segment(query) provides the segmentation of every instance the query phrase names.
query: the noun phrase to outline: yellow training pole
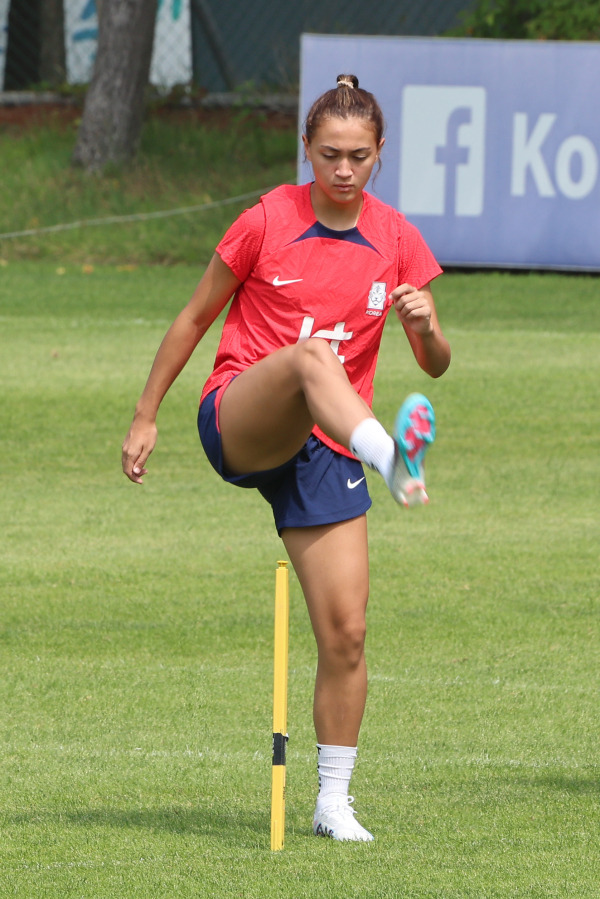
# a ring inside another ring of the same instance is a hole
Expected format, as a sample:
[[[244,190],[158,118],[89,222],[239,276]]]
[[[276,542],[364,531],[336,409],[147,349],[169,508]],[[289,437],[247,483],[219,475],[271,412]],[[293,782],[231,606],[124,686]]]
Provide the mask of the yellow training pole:
[[[288,645],[289,627],[289,574],[286,561],[279,561],[276,571],[274,649],[273,734],[272,786],[271,805],[271,850],[276,851],[283,849],[285,824],[285,795],[287,724]]]

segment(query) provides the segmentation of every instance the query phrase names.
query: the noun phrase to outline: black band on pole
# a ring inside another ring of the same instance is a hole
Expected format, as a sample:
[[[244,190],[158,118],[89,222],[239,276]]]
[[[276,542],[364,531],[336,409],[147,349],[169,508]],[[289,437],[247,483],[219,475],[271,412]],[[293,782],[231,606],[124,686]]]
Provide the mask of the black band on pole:
[[[288,740],[288,736],[280,733],[273,733],[273,758],[272,765],[286,765],[286,744]]]

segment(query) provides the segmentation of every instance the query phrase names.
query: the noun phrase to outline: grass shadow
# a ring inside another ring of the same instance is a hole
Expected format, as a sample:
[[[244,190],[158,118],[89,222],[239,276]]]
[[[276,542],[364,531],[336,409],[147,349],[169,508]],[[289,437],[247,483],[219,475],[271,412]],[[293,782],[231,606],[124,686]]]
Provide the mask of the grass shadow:
[[[3,827],[18,826],[47,825],[52,822],[61,827],[68,826],[95,829],[135,829],[175,834],[205,836],[215,840],[242,847],[256,847],[257,843],[268,845],[270,828],[268,813],[234,808],[221,809],[217,808],[183,807],[174,804],[156,808],[123,808],[59,809],[52,811],[23,813],[4,816]]]
[[[580,777],[557,772],[541,772],[537,771],[527,775],[523,773],[512,775],[511,781],[529,789],[542,786],[546,789],[567,793],[574,797],[582,796],[600,796],[600,778],[592,773]]]

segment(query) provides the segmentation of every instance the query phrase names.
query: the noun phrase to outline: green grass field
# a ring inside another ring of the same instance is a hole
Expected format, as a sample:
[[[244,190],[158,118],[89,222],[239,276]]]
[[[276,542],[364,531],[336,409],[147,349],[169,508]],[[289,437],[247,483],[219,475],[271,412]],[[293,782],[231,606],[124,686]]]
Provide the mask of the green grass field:
[[[221,484],[201,454],[195,429],[196,398],[212,363],[218,331],[211,331],[163,405],[158,445],[143,489],[130,484],[120,472],[120,446],[159,339],[202,273],[199,267],[98,266],[86,273],[66,255],[62,261],[13,261],[0,268],[1,446],[0,693],[0,896],[26,899],[290,896],[294,899],[598,897],[599,701],[599,592],[598,385],[600,381],[600,309],[597,278],[543,274],[448,274],[435,288],[439,313],[455,354],[448,374],[433,383],[418,371],[395,320],[385,330],[376,385],[376,411],[388,426],[405,391],[425,390],[438,410],[438,439],[428,458],[429,508],[407,512],[394,505],[376,476],[368,476],[375,505],[369,514],[372,574],[368,645],[370,693],[353,786],[361,821],[377,835],[374,845],[346,845],[315,839],[310,830],[317,775],[310,706],[316,655],[302,598],[292,575],[286,848],[276,855],[269,851],[272,642],[274,572],[282,551],[268,508],[257,495]]]

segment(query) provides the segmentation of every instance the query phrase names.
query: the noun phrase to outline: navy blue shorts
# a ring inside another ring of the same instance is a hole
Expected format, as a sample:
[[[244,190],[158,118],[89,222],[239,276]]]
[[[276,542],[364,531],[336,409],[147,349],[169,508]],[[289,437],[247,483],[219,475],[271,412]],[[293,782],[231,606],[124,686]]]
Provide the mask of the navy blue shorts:
[[[256,488],[272,507],[276,526],[279,533],[286,527],[305,527],[335,523],[363,515],[371,506],[364,470],[360,462],[337,453],[312,435],[296,456],[277,468],[244,475],[230,475],[225,469],[215,406],[217,389],[204,398],[198,413],[198,430],[203,447],[212,466],[224,480],[239,487]]]

